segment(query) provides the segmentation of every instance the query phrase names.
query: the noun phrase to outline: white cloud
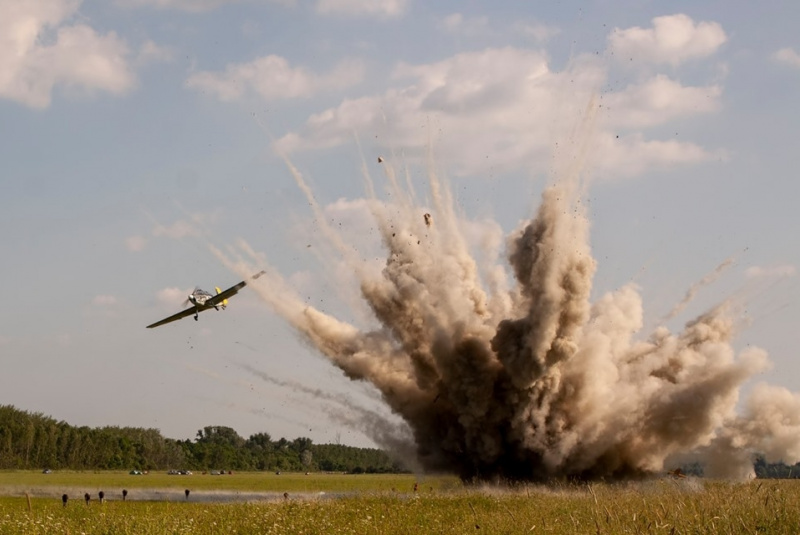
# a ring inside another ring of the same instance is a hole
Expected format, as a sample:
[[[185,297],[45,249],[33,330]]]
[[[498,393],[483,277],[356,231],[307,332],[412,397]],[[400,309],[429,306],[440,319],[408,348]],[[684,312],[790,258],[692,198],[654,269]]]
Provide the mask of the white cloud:
[[[361,81],[364,75],[364,67],[361,62],[354,60],[346,60],[340,63],[329,73],[320,76],[301,67],[292,67],[285,58],[275,55],[269,55],[248,63],[232,64],[228,65],[223,73],[199,72],[189,77],[186,83],[188,87],[209,92],[221,100],[228,101],[239,99],[250,93],[254,93],[267,100],[273,100],[297,98],[307,98],[319,92],[340,89],[353,85]]]
[[[461,54],[437,63],[417,66],[402,64],[395,69],[394,77],[399,80],[411,79],[410,85],[399,89],[392,89],[382,96],[368,97],[345,101],[338,107],[310,117],[306,124],[306,136],[285,137],[278,145],[289,149],[293,143],[299,148],[332,146],[350,141],[353,131],[381,131],[384,120],[391,125],[393,138],[389,141],[397,147],[418,148],[425,135],[420,133],[420,128],[432,123],[444,127],[455,145],[467,144],[459,156],[483,159],[487,153],[495,153],[493,145],[521,145],[511,140],[532,126],[519,115],[521,107],[532,104],[537,115],[546,115],[553,95],[550,89],[558,76],[550,72],[545,57],[537,52],[506,48]],[[537,136],[534,132],[523,135],[523,139]]]
[[[603,101],[608,110],[608,118],[611,125],[630,128],[642,128],[662,124],[679,117],[712,112],[719,110],[722,88],[717,85],[702,87],[686,87],[663,75],[658,75],[642,83],[629,86],[625,90],[605,96]]]
[[[456,33],[469,36],[481,35],[488,32],[488,17],[478,17],[466,18],[460,13],[454,13],[445,17],[440,24],[441,29],[450,33]]]
[[[606,66],[598,59],[589,56],[575,57],[568,71],[551,71],[545,53],[508,47],[456,55],[436,63],[421,65],[399,65],[394,71],[394,78],[407,84],[380,95],[348,100],[309,118],[301,131],[288,134],[277,142],[276,149],[286,151],[326,148],[352,142],[352,132],[381,133],[381,140],[411,158],[425,153],[429,131],[433,136],[437,156],[454,174],[482,174],[523,169],[535,172],[548,172],[553,145],[558,139],[567,140],[606,80]],[[595,145],[604,147],[592,155],[599,160],[598,171],[603,176],[632,176],[652,167],[691,163],[725,157],[688,142],[647,140],[641,132],[628,132],[621,141],[611,134],[611,127],[642,128],[664,124],[676,118],[711,112],[719,108],[720,87],[685,87],[665,77],[657,76],[616,93],[604,93],[600,102],[607,111],[601,114]]]
[[[88,91],[99,90],[121,95],[132,87],[136,81],[127,61],[128,51],[126,44],[112,32],[102,35],[85,24],[70,24],[66,21],[77,12],[81,0],[40,0],[36,2],[0,2],[0,96],[37,108],[44,108],[50,105],[53,89],[56,85]]]
[[[794,276],[796,273],[795,265],[785,264],[784,265],[768,266],[752,266],[745,271],[745,276],[749,278],[778,277],[785,277]]]
[[[156,301],[161,305],[168,307],[174,307],[185,301],[188,295],[192,293],[193,288],[187,289],[182,289],[175,287],[168,287],[160,290],[156,293]]]
[[[316,11],[321,14],[331,14],[358,17],[394,18],[403,15],[407,7],[408,0],[317,0],[316,7]]]
[[[115,296],[111,295],[106,295],[102,294],[94,297],[91,302],[93,306],[105,307],[112,306],[116,304],[117,300]]]
[[[772,56],[773,60],[779,63],[795,68],[800,68],[800,53],[796,52],[793,48],[782,48],[774,53]]]
[[[158,62],[167,62],[172,61],[175,55],[174,50],[168,47],[164,47],[157,44],[151,40],[146,40],[141,46],[138,53],[136,61],[138,65],[145,65]]]
[[[637,62],[667,63],[675,66],[687,60],[706,57],[714,53],[728,39],[721,26],[715,22],[703,22],[695,23],[689,16],[681,14],[652,18],[653,27],[649,29],[634,27],[626,29],[616,29],[609,37],[609,46],[619,61],[628,62],[631,58]]]
[[[639,133],[617,137],[607,133],[596,136],[592,156],[592,162],[596,177],[610,180],[637,176],[650,169],[658,169],[676,165],[696,164],[716,160],[727,161],[727,152],[720,150],[710,151],[692,143],[675,140],[647,140]]]
[[[146,247],[147,243],[147,238],[139,235],[129,236],[125,241],[126,247],[129,251],[134,252],[140,252]]]

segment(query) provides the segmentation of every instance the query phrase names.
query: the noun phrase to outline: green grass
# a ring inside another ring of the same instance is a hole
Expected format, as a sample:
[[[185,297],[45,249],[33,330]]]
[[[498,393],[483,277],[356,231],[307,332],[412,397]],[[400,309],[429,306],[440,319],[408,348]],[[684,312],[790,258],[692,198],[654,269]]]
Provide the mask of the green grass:
[[[512,490],[493,487],[438,489],[422,484],[418,492],[370,490],[336,499],[294,498],[244,503],[202,503],[189,501],[111,501],[102,505],[94,501],[87,507],[81,500],[71,500],[65,509],[57,498],[33,498],[30,502],[23,496],[0,498],[0,534],[84,533],[89,534],[136,534],[191,533],[201,535],[223,533],[253,534],[270,533],[390,534],[425,533],[685,533],[800,533],[800,481],[754,481],[739,484],[710,481],[661,479],[642,483],[539,486],[520,487]]]
[[[55,471],[47,475],[37,471],[0,471],[0,494],[7,494],[11,491],[23,492],[38,489],[86,489],[80,492],[95,494],[101,489],[109,496],[115,496],[125,488],[132,494],[135,489],[174,489],[182,492],[187,488],[194,491],[217,490],[248,492],[353,492],[376,491],[411,491],[415,482],[419,481],[420,485],[438,490],[461,486],[455,477],[433,477],[420,479],[413,475],[405,474],[362,474],[356,475],[316,473],[283,473],[279,475],[269,472],[245,472],[214,476],[197,473],[190,475],[168,475],[164,472],[152,472],[146,475],[130,475],[126,472],[104,471]]]

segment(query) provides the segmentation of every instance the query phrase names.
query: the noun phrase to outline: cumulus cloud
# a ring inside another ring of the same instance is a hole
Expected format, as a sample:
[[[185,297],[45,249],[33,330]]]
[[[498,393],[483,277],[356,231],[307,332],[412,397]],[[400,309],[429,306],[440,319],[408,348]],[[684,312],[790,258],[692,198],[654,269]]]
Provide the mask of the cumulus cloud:
[[[609,47],[619,61],[628,61],[632,58],[638,62],[666,63],[675,66],[688,60],[706,57],[716,52],[720,46],[726,42],[727,37],[721,26],[715,22],[701,22],[697,23],[685,14],[677,14],[652,18],[652,28],[633,27],[626,29],[616,29],[609,37]]]
[[[639,175],[650,169],[662,169],[671,166],[697,164],[710,161],[727,161],[729,155],[723,150],[709,150],[692,143],[672,139],[664,140],[648,140],[640,133],[617,137],[607,133],[596,135],[592,161],[595,168],[596,176],[606,179],[627,178]]]
[[[793,48],[782,48],[774,53],[772,57],[776,62],[795,68],[800,68],[800,53],[796,52]]]
[[[307,98],[322,91],[336,90],[351,86],[361,81],[364,74],[364,67],[361,62],[354,60],[346,60],[341,62],[328,73],[322,75],[313,73],[302,67],[292,67],[285,58],[275,55],[268,55],[247,63],[229,64],[223,73],[218,73],[205,71],[196,73],[189,77],[186,83],[188,87],[210,93],[224,101],[236,100],[253,93],[266,100],[276,100],[298,98]]]
[[[796,268],[794,265],[784,264],[785,265],[765,266],[753,266],[746,269],[745,276],[749,278],[778,277],[785,277],[794,276],[796,272]]]
[[[622,91],[604,96],[604,104],[609,110],[608,119],[613,126],[632,128],[645,128],[662,124],[679,117],[718,111],[721,107],[720,100],[722,89],[719,85],[693,87],[685,86],[663,75],[658,75],[644,82],[630,86]]]
[[[316,11],[321,14],[332,15],[340,15],[356,17],[394,18],[403,15],[407,9],[408,0],[317,0],[316,7]]]
[[[77,11],[81,0],[43,0],[36,2],[0,2],[0,96],[36,108],[46,108],[50,104],[54,87],[58,85],[90,92],[96,90],[117,94],[121,94],[132,88],[136,80],[127,62],[129,52],[126,43],[114,33],[100,34],[86,24],[73,24],[68,21]]]
[[[554,140],[570,135],[568,129],[586,110],[606,81],[607,67],[599,58],[579,56],[563,71],[553,71],[544,52],[508,47],[460,54],[435,63],[419,65],[399,64],[392,75],[399,85],[383,94],[345,100],[339,105],[311,116],[300,131],[287,134],[277,142],[276,149],[287,152],[331,147],[351,142],[353,132],[380,132],[383,141],[411,158],[424,154],[427,136],[421,129],[445,133],[435,140],[438,158],[455,174],[489,173],[525,169],[537,172],[546,171]],[[656,76],[616,92],[605,92],[599,102],[603,108],[592,156],[598,175],[632,176],[654,166],[693,163],[724,157],[721,153],[705,149],[688,141],[647,139],[641,131],[629,132],[618,137],[610,132],[616,128],[644,129],[662,125],[677,118],[712,112],[718,109],[722,90],[719,86],[687,87],[664,76]]]
[[[520,116],[521,107],[533,106],[522,116],[534,114],[545,118],[552,107],[553,89],[559,83],[559,75],[550,71],[545,57],[540,52],[510,48],[460,54],[437,63],[422,65],[400,64],[394,71],[395,80],[410,80],[410,84],[398,89],[392,89],[383,95],[344,101],[338,108],[326,110],[309,118],[306,124],[305,135],[285,138],[278,143],[285,148],[311,148],[348,142],[354,131],[378,131],[386,120],[392,127],[393,145],[406,148],[418,148],[420,140],[419,128],[430,122],[445,127],[456,145],[467,144],[458,156],[468,159],[484,159],[486,154],[494,154],[503,159],[510,157],[509,151],[530,150],[531,140],[537,145],[543,138],[537,129],[547,125],[532,125]],[[471,167],[472,162],[462,160],[462,167]]]

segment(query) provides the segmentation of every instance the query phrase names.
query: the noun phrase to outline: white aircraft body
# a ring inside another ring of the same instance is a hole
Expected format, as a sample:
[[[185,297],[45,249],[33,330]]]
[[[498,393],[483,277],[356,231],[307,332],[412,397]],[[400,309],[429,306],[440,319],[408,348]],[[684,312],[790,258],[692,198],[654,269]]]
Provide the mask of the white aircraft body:
[[[217,294],[212,294],[197,287],[188,297],[185,303],[191,306],[171,316],[147,326],[146,328],[154,328],[181,319],[190,315],[194,314],[194,318],[197,322],[199,313],[212,308],[216,310],[225,309],[228,303],[228,298],[230,298],[247,285],[247,281],[243,281],[223,291],[219,287],[215,287]],[[250,280],[255,280],[266,272],[262,271],[253,276]]]

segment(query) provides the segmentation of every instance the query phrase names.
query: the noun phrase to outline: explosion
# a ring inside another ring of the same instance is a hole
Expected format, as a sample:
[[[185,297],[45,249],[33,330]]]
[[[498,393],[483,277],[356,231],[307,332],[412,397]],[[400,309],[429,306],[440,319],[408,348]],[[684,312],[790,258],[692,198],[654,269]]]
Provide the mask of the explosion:
[[[569,172],[544,192],[537,213],[507,237],[507,261],[514,280],[509,284],[502,262],[479,264],[471,254],[448,186],[429,170],[431,207],[420,207],[408,189],[401,187],[389,160],[382,161],[393,203],[379,202],[367,172],[369,204],[388,255],[380,275],[375,275],[325,218],[300,174],[288,160],[289,169],[309,200],[322,235],[357,276],[361,294],[379,327],[363,330],[308,305],[244,242],[236,260],[214,250],[227,265],[244,276],[266,266],[268,274],[252,286],[263,299],[348,378],[373,384],[389,407],[407,423],[413,435],[418,463],[426,470],[452,471],[466,480],[544,480],[556,477],[625,478],[666,470],[670,463],[690,453],[705,463],[708,477],[748,477],[753,473],[752,453],[764,453],[769,461],[800,461],[800,397],[782,388],[758,384],[739,413],[736,408],[742,384],[767,367],[766,352],[752,348],[737,353],[731,343],[738,327],[731,303],[724,303],[688,323],[682,331],[673,334],[663,326],[644,336],[642,301],[636,285],[627,285],[591,303],[590,292],[596,265],[589,246],[589,222],[581,200],[578,172]]]

